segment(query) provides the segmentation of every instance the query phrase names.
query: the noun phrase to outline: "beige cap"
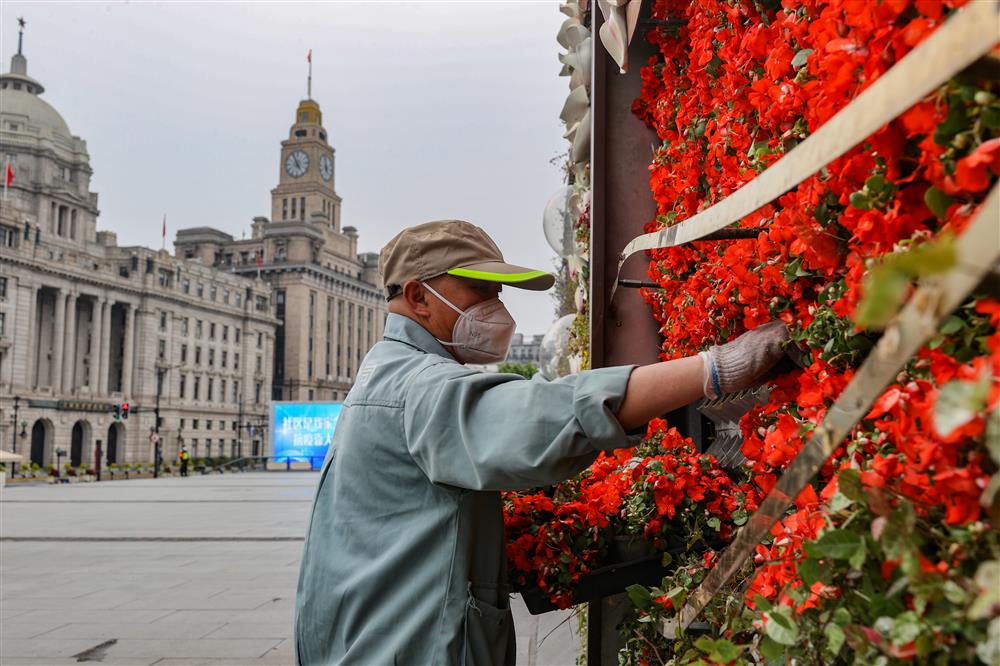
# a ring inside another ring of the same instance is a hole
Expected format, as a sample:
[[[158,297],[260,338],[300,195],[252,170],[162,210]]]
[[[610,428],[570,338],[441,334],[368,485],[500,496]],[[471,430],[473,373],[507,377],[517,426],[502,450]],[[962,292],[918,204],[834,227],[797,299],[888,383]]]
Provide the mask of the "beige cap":
[[[426,280],[446,273],[451,275],[501,283],[515,287],[532,290],[548,290],[556,279],[550,273],[506,263],[499,249],[487,233],[477,226],[461,220],[441,220],[422,224],[404,229],[392,239],[381,251],[379,259],[379,271],[385,285],[387,301],[398,294],[406,280]]]

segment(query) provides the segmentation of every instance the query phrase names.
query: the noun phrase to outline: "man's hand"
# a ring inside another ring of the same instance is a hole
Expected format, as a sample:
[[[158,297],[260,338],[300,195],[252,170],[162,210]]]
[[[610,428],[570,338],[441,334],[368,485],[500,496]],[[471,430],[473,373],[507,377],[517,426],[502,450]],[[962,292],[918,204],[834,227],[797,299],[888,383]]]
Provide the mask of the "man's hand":
[[[743,334],[725,345],[713,346],[707,352],[703,352],[706,372],[705,379],[705,394],[714,398],[721,394],[735,392],[756,385],[785,354],[784,346],[788,338],[788,332],[784,323],[779,320],[774,320]]]

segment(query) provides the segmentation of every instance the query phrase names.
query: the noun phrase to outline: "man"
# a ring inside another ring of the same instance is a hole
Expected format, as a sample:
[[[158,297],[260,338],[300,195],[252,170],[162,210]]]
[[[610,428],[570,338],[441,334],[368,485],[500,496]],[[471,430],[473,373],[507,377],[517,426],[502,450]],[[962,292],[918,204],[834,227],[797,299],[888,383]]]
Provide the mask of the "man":
[[[188,476],[188,468],[189,460],[190,456],[183,445],[179,454],[180,464],[180,475],[184,477]]]
[[[780,358],[787,333],[780,323],[768,324],[697,356],[641,367],[627,366],[587,371],[551,382],[467,369],[462,363],[490,363],[505,358],[515,323],[498,298],[502,285],[535,290],[547,290],[555,280],[550,274],[505,263],[500,250],[484,231],[464,221],[429,222],[400,232],[381,252],[379,266],[389,303],[384,337],[365,357],[343,409],[319,483],[301,565],[294,627],[299,664],[511,664],[515,655],[499,491],[539,487],[568,478],[590,466],[600,451],[631,446],[627,433],[652,418],[697,399],[750,386]]]

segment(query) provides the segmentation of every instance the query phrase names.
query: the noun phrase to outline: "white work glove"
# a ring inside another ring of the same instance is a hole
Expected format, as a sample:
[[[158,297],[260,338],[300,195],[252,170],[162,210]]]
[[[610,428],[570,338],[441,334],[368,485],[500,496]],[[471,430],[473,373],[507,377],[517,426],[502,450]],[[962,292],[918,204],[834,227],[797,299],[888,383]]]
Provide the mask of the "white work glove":
[[[773,320],[763,325],[743,334],[726,344],[710,347],[708,351],[699,352],[704,367],[703,388],[705,396],[711,399],[717,398],[722,394],[735,392],[757,385],[770,369],[781,360],[785,353],[785,344],[788,339],[788,330],[781,320]]]

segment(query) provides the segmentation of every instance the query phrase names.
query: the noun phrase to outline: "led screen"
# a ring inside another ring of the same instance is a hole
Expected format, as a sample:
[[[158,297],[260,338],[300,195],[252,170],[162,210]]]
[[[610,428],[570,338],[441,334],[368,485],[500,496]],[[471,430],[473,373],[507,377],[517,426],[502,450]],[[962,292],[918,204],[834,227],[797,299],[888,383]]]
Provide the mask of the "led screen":
[[[272,407],[273,440],[272,455],[278,462],[290,462],[308,461],[314,469],[320,468],[331,444],[337,421],[342,407],[342,403],[327,403],[273,402]]]

